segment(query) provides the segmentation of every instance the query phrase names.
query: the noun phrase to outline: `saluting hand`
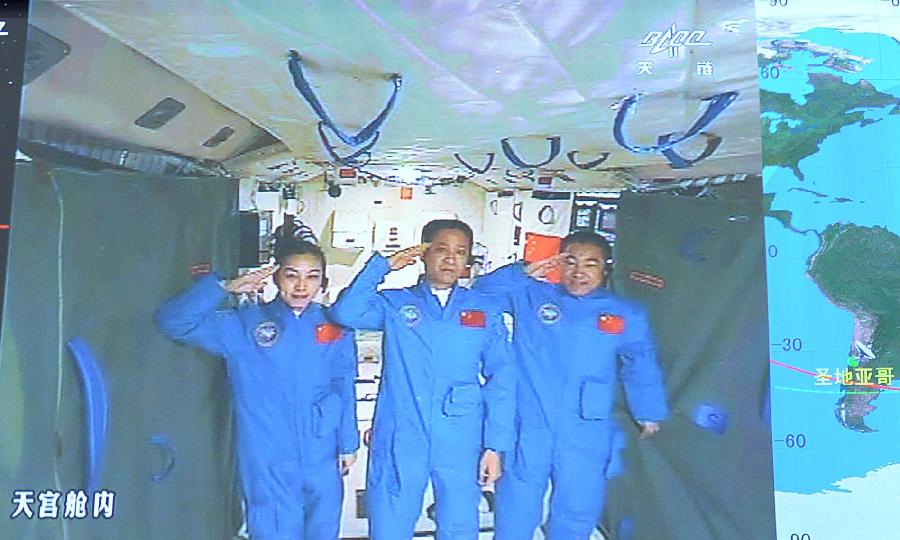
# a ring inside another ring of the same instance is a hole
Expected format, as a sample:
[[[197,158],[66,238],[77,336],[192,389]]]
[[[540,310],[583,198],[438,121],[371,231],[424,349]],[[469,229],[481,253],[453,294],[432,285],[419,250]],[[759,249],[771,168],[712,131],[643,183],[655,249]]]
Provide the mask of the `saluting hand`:
[[[265,285],[266,280],[276,271],[277,267],[273,265],[265,267],[228,281],[224,285],[225,290],[230,293],[236,294],[247,293],[252,293],[261,290]]]
[[[527,275],[535,279],[541,280],[545,280],[547,275],[551,270],[561,267],[567,256],[566,254],[562,253],[531,263],[524,268]]]
[[[397,270],[411,265],[415,263],[419,257],[421,257],[427,247],[427,244],[422,244],[407,248],[397,252],[388,258],[391,270]]]

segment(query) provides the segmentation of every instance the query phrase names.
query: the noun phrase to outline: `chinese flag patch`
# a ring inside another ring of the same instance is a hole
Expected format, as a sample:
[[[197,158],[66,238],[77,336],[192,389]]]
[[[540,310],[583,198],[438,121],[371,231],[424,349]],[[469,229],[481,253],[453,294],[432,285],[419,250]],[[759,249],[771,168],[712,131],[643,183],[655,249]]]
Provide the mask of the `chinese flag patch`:
[[[478,310],[465,310],[460,312],[459,321],[461,326],[471,327],[484,328],[486,323],[486,317],[484,311]]]
[[[604,333],[613,334],[623,334],[625,327],[625,319],[618,315],[608,314],[604,313],[598,317],[597,324],[598,329]]]
[[[316,343],[320,344],[331,343],[339,340],[342,336],[342,330],[340,326],[330,323],[316,325],[315,334]]]

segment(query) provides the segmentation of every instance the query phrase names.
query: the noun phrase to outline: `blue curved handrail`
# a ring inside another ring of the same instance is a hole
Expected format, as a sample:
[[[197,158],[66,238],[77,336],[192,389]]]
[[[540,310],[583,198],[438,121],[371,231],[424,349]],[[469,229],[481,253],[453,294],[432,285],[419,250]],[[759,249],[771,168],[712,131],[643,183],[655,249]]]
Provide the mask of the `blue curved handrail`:
[[[163,435],[155,435],[148,438],[148,443],[152,444],[160,448],[166,459],[166,464],[162,472],[152,474],[152,480],[153,483],[161,482],[167,478],[175,466],[175,454],[167,436]]]
[[[696,158],[690,159],[686,158],[675,152],[674,148],[670,148],[666,149],[661,152],[668,160],[673,169],[679,169],[688,168],[701,161],[711,156],[718,148],[722,142],[722,137],[707,132],[698,133],[706,138],[706,147]],[[658,142],[662,145],[667,144],[674,133],[659,136]]]
[[[550,154],[548,158],[542,162],[533,164],[524,162],[516,153],[509,142],[509,138],[505,137],[501,139],[501,148],[508,160],[518,167],[525,169],[532,169],[544,166],[552,161],[559,154],[561,147],[561,140],[559,136],[553,136],[547,138],[550,142]]]
[[[459,162],[469,170],[477,174],[483,174],[488,171],[493,164],[495,157],[494,152],[489,152],[486,154],[488,157],[486,164],[481,168],[477,168],[470,164],[462,158],[458,152],[453,154],[456,159]]]
[[[634,153],[645,154],[660,152],[670,149],[676,145],[698,134],[707,126],[732,103],[736,100],[739,94],[734,91],[729,91],[700,100],[708,102],[706,110],[692,125],[688,130],[676,136],[670,133],[666,142],[655,145],[632,145],[626,139],[624,133],[624,127],[626,115],[636,104],[640,99],[640,94],[634,94],[625,98],[620,102],[613,126],[613,136],[617,143],[624,148]]]
[[[108,416],[109,405],[107,391],[100,364],[88,343],[82,337],[74,337],[65,344],[74,357],[80,373],[85,401],[85,414],[87,433],[87,486],[88,492],[96,491],[102,470],[107,438]]]
[[[573,150],[566,153],[569,160],[573,165],[582,170],[589,170],[605,162],[610,157],[610,152],[602,152],[598,158],[594,160],[583,163],[577,162],[575,158],[578,152],[577,150]]]

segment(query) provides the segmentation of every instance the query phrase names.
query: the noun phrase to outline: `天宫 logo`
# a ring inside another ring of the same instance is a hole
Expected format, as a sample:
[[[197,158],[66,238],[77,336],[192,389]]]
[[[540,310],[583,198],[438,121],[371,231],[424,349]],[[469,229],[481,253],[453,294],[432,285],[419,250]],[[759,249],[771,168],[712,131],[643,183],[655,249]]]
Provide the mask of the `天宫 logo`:
[[[647,47],[651,48],[650,54],[656,54],[664,51],[668,49],[670,57],[674,58],[678,56],[678,48],[684,46],[708,46],[713,43],[704,41],[706,30],[677,30],[674,23],[665,31],[649,31],[637,46],[642,47]]]

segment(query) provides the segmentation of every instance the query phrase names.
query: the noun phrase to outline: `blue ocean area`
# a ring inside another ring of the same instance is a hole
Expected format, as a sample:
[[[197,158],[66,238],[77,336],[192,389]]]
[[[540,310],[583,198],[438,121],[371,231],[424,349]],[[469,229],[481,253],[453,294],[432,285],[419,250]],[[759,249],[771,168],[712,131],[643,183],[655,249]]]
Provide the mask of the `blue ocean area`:
[[[861,103],[866,118],[878,121],[866,126],[850,125],[823,141],[818,152],[800,161],[799,166],[806,180],[799,180],[789,168],[767,167],[763,172],[765,193],[776,193],[772,209],[791,211],[791,229],[772,217],[765,220],[766,244],[770,247],[767,268],[771,359],[811,372],[826,367],[831,375],[837,368],[844,369],[853,339],[853,316],[830,303],[806,273],[809,258],[818,248],[817,233],[833,223],[851,223],[862,226],[882,226],[899,235],[900,169],[892,147],[900,140],[900,116],[887,116],[892,108],[867,108]],[[870,403],[877,408],[865,417],[865,423],[876,432],[862,433],[841,426],[835,415],[836,405],[842,394],[838,385],[816,385],[815,377],[773,364],[772,369],[772,424],[775,453],[775,490],[809,494],[835,488],[833,483],[844,478],[861,476],[884,465],[900,463],[900,391],[886,390]],[[816,43],[849,50],[851,55],[883,60],[866,64],[860,74],[840,73],[826,67],[811,66],[825,59],[805,53],[793,55],[790,65],[801,72],[818,71],[841,75],[851,85],[864,77],[880,91],[898,95],[898,81],[882,80],[882,65],[888,70],[900,65],[900,45],[890,37],[873,34],[851,34],[829,29],[816,29],[796,37]],[[802,77],[782,77],[777,80],[759,79],[764,89],[790,94],[799,104],[812,89]],[[803,434],[806,446],[787,448],[785,436]],[[785,351],[784,339],[801,338],[802,348]],[[853,272],[853,261],[847,261],[847,271]],[[900,386],[899,378],[892,386]]]
[[[771,77],[759,78],[760,89],[783,94],[789,94],[796,103],[802,105],[806,103],[806,95],[814,91],[814,87],[806,81],[809,64],[818,61],[811,53],[796,50],[787,61],[783,62],[777,78]]]

